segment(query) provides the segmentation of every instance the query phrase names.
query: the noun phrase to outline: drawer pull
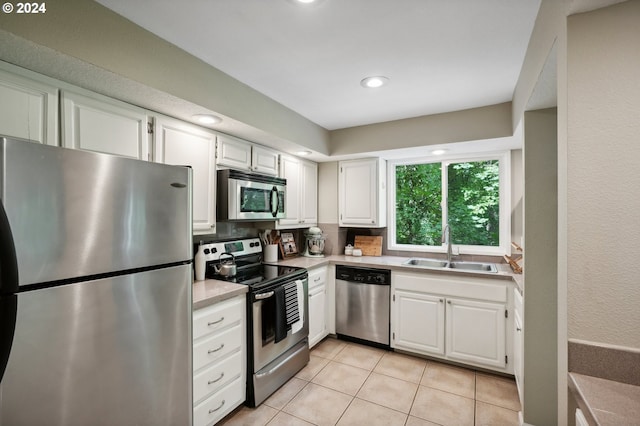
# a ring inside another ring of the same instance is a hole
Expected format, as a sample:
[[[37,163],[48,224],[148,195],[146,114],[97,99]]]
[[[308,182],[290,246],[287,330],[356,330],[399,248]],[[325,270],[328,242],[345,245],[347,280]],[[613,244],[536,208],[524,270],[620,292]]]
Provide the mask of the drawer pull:
[[[216,349],[212,349],[208,350],[208,354],[211,354],[219,351],[225,347],[224,343],[223,343]]]
[[[208,381],[208,385],[214,384],[215,383],[221,380],[224,376],[224,372],[222,372],[218,378],[214,380]]]
[[[225,317],[224,316],[219,319],[219,320],[211,322],[208,322],[207,325],[210,326],[217,324],[223,321],[224,321]]]
[[[211,409],[209,410],[209,414],[212,414],[219,410],[224,406],[225,402],[225,400],[222,400],[220,405],[216,408],[215,409]]]

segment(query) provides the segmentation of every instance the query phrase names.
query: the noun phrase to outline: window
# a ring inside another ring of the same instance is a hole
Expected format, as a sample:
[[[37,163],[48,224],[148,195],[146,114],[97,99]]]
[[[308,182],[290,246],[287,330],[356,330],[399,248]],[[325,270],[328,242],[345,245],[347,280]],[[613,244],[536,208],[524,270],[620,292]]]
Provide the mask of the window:
[[[442,232],[446,224],[450,225],[452,243],[463,253],[500,255],[508,252],[510,234],[509,165],[510,154],[506,153],[468,157],[451,158],[436,162],[433,158],[418,160],[414,159],[389,162],[390,219],[389,233],[390,249],[418,251],[443,251]]]

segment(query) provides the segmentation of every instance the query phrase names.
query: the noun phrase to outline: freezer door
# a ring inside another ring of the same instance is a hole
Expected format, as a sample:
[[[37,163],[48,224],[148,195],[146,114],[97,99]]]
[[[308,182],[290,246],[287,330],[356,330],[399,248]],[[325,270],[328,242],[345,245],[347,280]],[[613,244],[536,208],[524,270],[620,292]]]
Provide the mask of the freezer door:
[[[191,178],[190,169],[83,151],[42,145],[20,140],[0,138],[0,196],[12,231],[16,252],[20,286],[165,264],[192,259]]]
[[[185,265],[112,278],[19,293],[14,343],[4,377],[0,386],[0,425],[84,425],[190,425],[192,420],[191,303],[190,267]]]

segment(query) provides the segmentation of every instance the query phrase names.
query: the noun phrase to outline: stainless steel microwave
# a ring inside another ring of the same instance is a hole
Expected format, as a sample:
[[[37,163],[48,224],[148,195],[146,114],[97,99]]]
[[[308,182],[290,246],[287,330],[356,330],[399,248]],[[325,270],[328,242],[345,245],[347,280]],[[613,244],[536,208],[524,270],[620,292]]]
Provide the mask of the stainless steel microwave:
[[[266,220],[273,220],[286,217],[285,207],[286,191],[286,179],[229,169],[217,171],[217,220],[224,221],[236,221],[245,220],[249,221]]]

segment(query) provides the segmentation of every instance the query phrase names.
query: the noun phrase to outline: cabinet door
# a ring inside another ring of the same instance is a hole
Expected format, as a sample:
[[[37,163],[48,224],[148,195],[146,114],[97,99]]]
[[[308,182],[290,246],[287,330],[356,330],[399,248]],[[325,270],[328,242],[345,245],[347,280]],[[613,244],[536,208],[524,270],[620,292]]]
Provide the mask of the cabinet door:
[[[216,192],[215,179],[216,175],[214,158],[215,152],[215,137],[214,133],[193,125],[165,117],[156,117],[154,136],[154,161],[167,164],[191,166],[193,179],[193,230],[199,232],[213,232],[215,228],[215,196]]]
[[[56,88],[11,73],[0,71],[0,134],[8,136],[26,139],[45,144],[57,145],[58,101],[58,92]]]
[[[300,213],[299,209],[300,205],[300,185],[301,183],[299,178],[300,172],[300,162],[296,158],[282,155],[281,159],[280,170],[280,177],[281,177],[287,180],[287,185],[285,203],[286,218],[280,219],[278,224],[285,227],[290,226],[298,226],[300,222]]]
[[[375,161],[367,159],[344,162],[340,162],[339,199],[340,225],[351,225],[370,226],[376,223],[377,197],[377,169]]]
[[[321,285],[309,291],[309,346],[312,347],[326,336],[325,308],[326,296],[325,286]]]
[[[301,223],[305,226],[309,226],[316,225],[318,221],[317,217],[318,209],[317,199],[318,187],[318,169],[317,164],[305,161],[300,162],[301,167],[300,172],[301,187],[300,196],[300,215]]]
[[[446,306],[447,340],[446,348],[448,357],[454,359],[503,368],[506,366],[505,354],[506,346],[506,330],[505,305],[496,303],[465,300],[449,298]]]
[[[252,145],[252,169],[254,172],[276,176],[278,175],[278,166],[279,152],[263,147],[256,145]]]
[[[104,97],[89,97],[71,92],[62,92],[61,96],[63,105],[62,114],[63,127],[62,138],[62,147],[86,150],[111,154],[144,160],[149,160],[148,119],[146,111],[128,104]]]
[[[523,361],[523,346],[524,342],[523,337],[523,325],[520,313],[517,309],[514,309],[514,326],[513,335],[514,343],[513,356],[514,374],[521,403],[523,400],[523,388],[524,383],[523,370],[524,366]]]
[[[217,145],[217,165],[242,170],[251,170],[252,153],[251,152],[251,144],[245,141],[225,135],[219,135]]]
[[[424,294],[395,290],[393,305],[393,322],[392,347],[406,349],[427,354],[443,355],[445,350],[445,307],[444,298]]]

